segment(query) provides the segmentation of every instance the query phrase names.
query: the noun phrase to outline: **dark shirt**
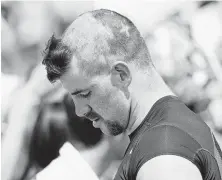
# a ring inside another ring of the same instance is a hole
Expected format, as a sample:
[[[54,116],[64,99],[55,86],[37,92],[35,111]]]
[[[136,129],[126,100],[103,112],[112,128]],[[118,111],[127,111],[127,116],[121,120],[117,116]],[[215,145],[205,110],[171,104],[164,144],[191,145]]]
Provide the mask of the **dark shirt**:
[[[172,96],[167,96],[158,100],[152,107],[148,114],[140,125],[130,136],[130,143],[127,149],[123,160],[114,179],[117,180],[135,180],[138,172],[142,165],[153,158],[162,155],[176,155],[185,158],[193,163],[199,169],[204,180],[221,180],[222,162],[222,157],[220,148],[210,129],[200,117],[189,109],[187,106],[176,97]]]

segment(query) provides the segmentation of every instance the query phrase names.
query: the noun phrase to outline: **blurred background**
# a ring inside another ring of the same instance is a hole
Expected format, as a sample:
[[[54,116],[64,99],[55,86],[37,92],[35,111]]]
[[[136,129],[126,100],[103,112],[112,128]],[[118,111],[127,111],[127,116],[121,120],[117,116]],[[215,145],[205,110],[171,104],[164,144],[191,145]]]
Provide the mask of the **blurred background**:
[[[11,133],[23,128],[30,137],[30,144],[26,147],[34,147],[39,150],[33,153],[30,149],[22,151],[23,155],[29,153],[31,159],[38,159],[38,167],[44,167],[54,158],[58,155],[58,150],[65,141],[69,140],[80,150],[97,144],[103,138],[101,132],[93,129],[87,121],[78,121],[75,125],[70,119],[78,119],[73,112],[74,107],[69,96],[59,85],[51,85],[44,79],[45,75],[41,69],[42,53],[48,40],[54,32],[59,37],[72,21],[80,14],[94,9],[103,8],[114,10],[126,16],[134,22],[145,39],[155,66],[174,93],[182,99],[190,109],[199,114],[202,118],[212,129],[221,147],[222,147],[222,10],[222,2],[215,1],[179,2],[148,2],[106,1],[42,2],[11,2],[1,1],[1,134],[2,144],[6,147],[12,147],[11,141],[16,140]],[[27,175],[26,169],[14,173],[21,179],[25,179]],[[26,123],[26,127],[20,125]],[[24,169],[32,165],[28,164]],[[20,149],[23,147],[20,142]]]

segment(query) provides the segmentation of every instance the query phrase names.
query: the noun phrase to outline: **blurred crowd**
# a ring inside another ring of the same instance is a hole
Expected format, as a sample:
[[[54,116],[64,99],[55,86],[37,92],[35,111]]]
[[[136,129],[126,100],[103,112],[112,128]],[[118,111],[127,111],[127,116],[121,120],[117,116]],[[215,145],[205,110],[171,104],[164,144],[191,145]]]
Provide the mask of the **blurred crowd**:
[[[87,120],[81,119],[74,114],[74,105],[69,95],[57,84],[51,85],[45,77],[45,73],[41,66],[42,54],[48,39],[54,33],[58,36],[62,34],[69,24],[81,13],[95,9],[94,1],[58,2],[52,1],[50,2],[1,2],[1,9],[1,106],[1,125],[2,145],[8,148],[15,146],[14,151],[6,149],[8,156],[16,151],[20,152],[14,160],[14,164],[19,161],[19,157],[23,157],[23,164],[17,172],[13,172],[12,161],[7,162],[10,170],[6,174],[14,173],[13,177],[17,179],[26,179],[46,166],[58,155],[58,151],[64,142],[69,141],[80,151],[100,147],[104,137],[98,129],[94,129]],[[206,1],[208,2],[193,2],[188,8],[179,7],[154,25],[143,35],[145,39],[155,66],[174,93],[182,99],[190,109],[199,114],[202,118],[213,130],[222,147],[222,10],[222,2]],[[121,157],[116,155],[121,149],[112,149],[113,153],[106,154],[103,158],[118,160],[110,165],[111,168],[100,168],[95,170],[103,179],[108,179],[112,176]],[[22,129],[26,132],[23,137],[25,141],[20,140],[17,146],[13,142]],[[145,26],[150,23],[145,17],[141,17]],[[110,144],[119,143],[119,139],[114,141],[110,139]],[[26,161],[24,159],[25,154],[29,154]]]
[[[222,6],[221,2],[197,2],[192,10],[188,10],[186,9],[172,13],[165,21],[159,23],[147,36],[147,44],[150,50],[151,56],[157,69],[158,69],[164,79],[174,92],[177,95],[186,103],[188,107],[198,114],[214,129],[221,134],[222,126],[222,61],[221,57],[222,53],[222,14],[220,10]]]

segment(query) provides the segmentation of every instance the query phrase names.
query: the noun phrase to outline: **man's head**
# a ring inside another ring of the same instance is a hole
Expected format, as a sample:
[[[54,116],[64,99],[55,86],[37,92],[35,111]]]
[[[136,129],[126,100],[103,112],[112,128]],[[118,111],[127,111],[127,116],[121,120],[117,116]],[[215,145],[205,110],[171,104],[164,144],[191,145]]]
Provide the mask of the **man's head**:
[[[60,80],[63,85],[72,95],[76,108],[76,114],[79,116],[84,116],[92,120],[98,120],[93,122],[95,127],[99,127],[106,134],[117,135],[125,131],[128,126],[131,107],[132,96],[130,87],[132,83],[132,79],[135,77],[137,72],[146,72],[152,65],[146,45],[138,30],[130,20],[123,16],[113,11],[103,9],[85,13],[78,17],[68,28],[60,39],[56,39],[53,35],[51,38],[46,49],[46,54],[43,63],[46,67],[48,79],[52,82]]]

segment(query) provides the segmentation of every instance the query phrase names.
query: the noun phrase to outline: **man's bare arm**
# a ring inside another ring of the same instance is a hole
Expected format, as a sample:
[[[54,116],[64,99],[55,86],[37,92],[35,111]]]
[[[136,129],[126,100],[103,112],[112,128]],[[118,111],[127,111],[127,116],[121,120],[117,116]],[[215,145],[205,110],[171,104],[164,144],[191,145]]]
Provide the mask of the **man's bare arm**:
[[[30,147],[32,133],[35,126],[38,114],[38,101],[30,91],[23,90],[23,92],[19,93],[19,97],[15,100],[10,112],[9,119],[9,124],[5,135],[3,140],[2,149],[2,177],[4,180],[19,179],[21,178],[27,167],[29,162],[29,145]]]
[[[31,138],[39,113],[39,107],[42,97],[51,91],[58,86],[52,86],[48,81],[46,77],[44,68],[41,64],[33,70],[30,79],[24,87],[16,93],[14,100],[13,98],[12,106],[10,110],[8,119],[9,123],[7,130],[2,143],[2,179],[7,180],[16,179],[20,179],[27,167],[29,162],[29,155],[28,153],[30,149]]]
[[[184,180],[203,180],[200,172],[198,168],[188,160],[182,157],[173,155],[163,155],[154,158],[144,164],[140,169],[137,175],[137,180],[148,180],[146,179],[153,180],[179,180],[177,179]]]

